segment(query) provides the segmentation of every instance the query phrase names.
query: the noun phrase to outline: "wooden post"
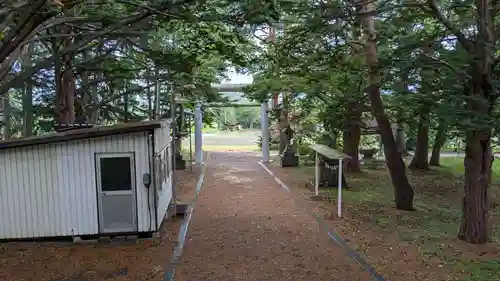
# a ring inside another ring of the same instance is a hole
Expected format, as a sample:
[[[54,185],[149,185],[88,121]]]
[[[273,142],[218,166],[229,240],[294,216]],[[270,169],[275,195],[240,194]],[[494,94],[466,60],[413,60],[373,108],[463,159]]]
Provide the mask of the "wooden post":
[[[338,215],[339,219],[341,217],[341,213],[342,195],[342,161],[343,163],[342,159],[339,159],[338,166],[338,202],[337,207]]]
[[[319,182],[320,178],[319,165],[319,161],[318,152],[316,152],[315,155],[315,195],[318,196],[319,194]]]
[[[261,103],[261,126],[262,142],[262,146],[263,162],[265,163],[269,163],[270,159],[269,150],[269,129],[268,108],[268,103],[269,102],[265,101]]]
[[[195,163],[198,165],[203,165],[202,134],[203,122],[201,105],[201,101],[196,101],[194,116],[195,122]]]

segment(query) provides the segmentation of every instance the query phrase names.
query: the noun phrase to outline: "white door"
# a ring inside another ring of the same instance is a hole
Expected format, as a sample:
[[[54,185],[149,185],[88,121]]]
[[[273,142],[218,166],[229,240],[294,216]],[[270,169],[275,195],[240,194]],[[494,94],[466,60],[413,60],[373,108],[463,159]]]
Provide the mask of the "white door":
[[[135,168],[134,153],[103,153],[96,155],[96,161],[98,194],[99,222],[100,233],[108,233],[133,232],[137,231],[136,206]]]

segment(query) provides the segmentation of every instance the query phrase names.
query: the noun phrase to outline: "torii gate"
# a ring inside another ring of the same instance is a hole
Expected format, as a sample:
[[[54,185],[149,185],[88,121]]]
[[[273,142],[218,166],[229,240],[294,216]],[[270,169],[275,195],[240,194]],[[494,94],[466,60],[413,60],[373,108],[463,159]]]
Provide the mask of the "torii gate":
[[[269,121],[268,114],[269,102],[267,101],[260,104],[256,103],[238,104],[230,104],[212,103],[205,106],[211,107],[230,107],[234,106],[243,107],[253,107],[260,106],[261,110],[260,115],[261,123],[262,145],[262,154],[264,163],[268,163],[270,159],[269,148]],[[203,126],[202,115],[202,105],[199,100],[196,104],[194,113],[195,125],[195,163],[199,165],[203,164],[202,137],[202,130]],[[220,85],[212,85],[213,88],[221,93],[238,92],[242,92],[244,87],[249,84],[222,84]]]

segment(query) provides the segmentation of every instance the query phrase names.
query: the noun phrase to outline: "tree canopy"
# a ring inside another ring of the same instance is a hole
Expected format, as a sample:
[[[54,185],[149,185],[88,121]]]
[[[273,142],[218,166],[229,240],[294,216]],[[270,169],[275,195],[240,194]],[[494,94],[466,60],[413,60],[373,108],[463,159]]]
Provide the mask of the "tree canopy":
[[[209,102],[223,99],[210,85],[221,81],[229,67],[254,74],[254,83],[245,90],[250,98],[261,101],[269,100],[279,93],[286,93],[279,115],[281,129],[289,122],[290,107],[294,107],[304,133],[311,141],[328,140],[328,145],[340,147],[354,159],[348,163],[349,172],[360,172],[359,155],[361,135],[368,130],[367,124],[375,124],[382,141],[398,209],[413,210],[413,189],[406,176],[406,165],[401,157],[407,154],[406,139],[415,139],[415,153],[408,168],[426,170],[431,165],[439,165],[439,151],[450,137],[459,136],[465,145],[465,194],[460,238],[475,244],[489,241],[488,192],[491,180],[492,146],[497,139],[499,57],[498,40],[499,6],[496,1],[449,1],[421,0],[400,1],[222,0],[157,0],[147,1],[125,0],[18,0],[0,2],[0,88],[3,138],[27,136],[51,131],[55,125],[79,122],[108,123],[154,118],[168,113],[170,97],[174,94],[191,102],[198,100]],[[206,110],[204,117],[208,123],[214,114]],[[428,159],[429,148],[433,155]]]

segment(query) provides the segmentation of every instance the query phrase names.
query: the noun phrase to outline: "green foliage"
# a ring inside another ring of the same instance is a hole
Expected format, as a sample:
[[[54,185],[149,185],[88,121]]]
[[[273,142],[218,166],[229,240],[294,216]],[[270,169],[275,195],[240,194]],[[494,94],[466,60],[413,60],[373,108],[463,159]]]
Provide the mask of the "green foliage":
[[[166,115],[169,110],[170,96],[174,94],[188,100],[187,109],[193,109],[194,101],[200,99],[205,102],[224,100],[210,85],[221,82],[228,67],[248,68],[258,52],[258,46],[251,40],[252,35],[248,30],[248,25],[275,21],[278,17],[278,7],[274,1],[249,1],[211,0],[201,3],[190,1],[113,1],[95,2],[62,0],[62,6],[42,2],[35,13],[31,2],[2,7],[0,24],[4,29],[0,31],[0,97],[10,90],[16,102],[11,103],[14,136],[20,136],[24,117],[32,118],[35,127],[30,130],[37,134],[51,129],[50,123],[54,119],[55,62],[64,58],[64,54],[70,54],[76,85],[76,100],[82,103],[88,122],[110,123],[126,120],[130,121],[152,118],[157,92],[160,103],[161,114]],[[36,37],[14,40],[16,30],[21,34],[29,34],[34,28],[38,28]],[[214,121],[215,112],[206,109],[203,120],[209,123]],[[28,45],[29,49],[15,54],[16,44]],[[26,85],[33,85],[31,93],[26,93]],[[34,95],[31,102],[24,100],[27,95]],[[10,59],[17,64],[15,69],[11,63],[3,63]],[[44,8],[55,12],[44,13]],[[48,29],[44,24],[50,22]]]

